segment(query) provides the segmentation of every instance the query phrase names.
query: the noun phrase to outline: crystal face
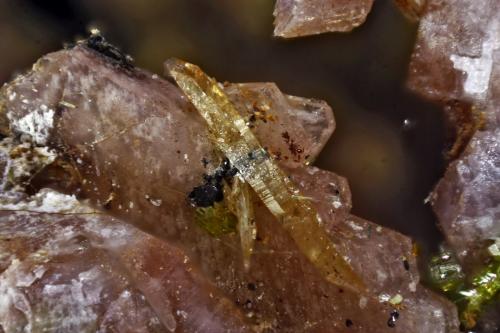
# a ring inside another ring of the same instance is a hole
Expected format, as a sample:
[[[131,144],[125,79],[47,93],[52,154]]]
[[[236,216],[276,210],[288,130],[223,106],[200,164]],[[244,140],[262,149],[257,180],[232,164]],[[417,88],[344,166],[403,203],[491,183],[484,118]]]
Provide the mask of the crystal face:
[[[0,247],[3,255],[0,261],[0,290],[2,294],[2,306],[0,310],[0,326],[7,332],[27,331],[76,332],[162,332],[183,331],[192,332],[201,330],[251,332],[250,327],[238,309],[195,269],[183,251],[116,219],[99,213],[77,202],[74,197],[47,190],[40,193],[31,201],[9,205],[1,204],[0,227]]]
[[[288,38],[318,34],[326,32],[343,31],[350,31],[364,22],[373,4],[373,0],[311,0],[307,1],[297,0],[277,0],[274,12],[275,20],[275,26],[274,35]]]
[[[431,201],[437,214],[446,237],[455,250],[460,260],[468,266],[474,265],[480,261],[482,249],[486,241],[500,236],[499,210],[500,194],[500,140],[499,126],[500,122],[500,3],[496,1],[431,1],[420,23],[417,42],[410,67],[409,86],[418,93],[448,105],[449,118],[460,118],[461,108],[460,103],[472,105],[472,116],[466,116],[466,122],[473,123],[475,113],[480,120],[478,125],[467,125],[474,130],[467,133],[467,138],[473,134],[459,158],[450,164],[443,179],[439,183],[431,197]]]
[[[413,21],[418,21],[421,17],[422,16],[426,6],[427,0],[393,0],[407,18]]]
[[[500,329],[500,321],[492,319],[488,312],[481,318],[481,311],[497,297],[500,280],[497,263],[491,263],[493,259],[487,250],[492,241],[500,237],[500,191],[500,83],[500,3],[496,1],[447,1],[429,0],[420,24],[417,42],[410,67],[409,86],[421,95],[446,105],[445,111],[455,129],[457,139],[450,155],[457,158],[450,163],[444,176],[437,185],[430,197],[432,204],[448,242],[469,275],[475,278],[461,290],[457,290],[462,322],[466,327],[474,327],[479,319],[479,327],[488,333]]]
[[[387,322],[395,307],[390,301],[401,301],[393,332],[456,332],[458,328],[455,305],[421,286],[411,239],[401,234],[352,215],[350,191],[346,180],[330,172],[305,165],[316,153],[333,129],[332,110],[322,102],[284,95],[268,84],[250,84],[251,90],[262,96],[238,106],[239,93],[232,94],[231,85],[224,88],[239,112],[282,169],[319,214],[323,228],[339,253],[366,284],[365,296],[327,282],[301,251],[285,229],[258,199],[254,203],[257,232],[248,269],[244,264],[239,231],[214,237],[195,224],[195,211],[187,199],[188,194],[219,166],[221,161],[202,117],[176,86],[143,70],[123,68],[79,44],[74,48],[47,55],[30,72],[5,86],[0,98],[4,114],[14,121],[43,106],[56,110],[45,148],[56,154],[57,160],[39,173],[37,185],[42,188],[34,196],[21,192],[12,204],[26,204],[38,211],[20,212],[34,217],[31,224],[0,223],[1,228],[16,226],[15,230],[2,230],[0,241],[2,249],[0,280],[9,280],[13,271],[18,272],[17,257],[24,276],[38,277],[41,271],[24,258],[38,250],[31,247],[41,236],[64,241],[57,250],[69,250],[46,265],[50,269],[28,288],[5,284],[7,292],[39,300],[49,296],[38,293],[59,274],[61,288],[52,295],[80,314],[96,314],[96,320],[86,319],[82,325],[103,325],[103,331],[129,327],[131,331],[160,332],[175,329],[182,332],[213,331],[328,332],[333,331],[388,332]],[[70,197],[78,206],[67,208],[65,214],[41,214],[38,207],[46,196],[67,198],[53,189],[77,195],[81,203]],[[3,328],[13,322],[26,324],[25,317],[16,306],[26,304],[10,302],[0,313],[0,324]],[[272,152],[283,150],[293,141],[312,156],[297,163],[292,157],[279,159]],[[254,102],[259,113],[270,103],[277,114],[275,121],[250,120]],[[30,132],[20,132],[18,127],[10,127],[6,116],[2,132],[15,138],[31,139]],[[71,175],[70,181],[50,177],[61,160]],[[92,299],[82,304],[73,301],[80,284]],[[90,231],[86,233],[52,233],[55,228],[73,227]],[[19,218],[18,212],[4,211],[6,221]],[[50,318],[69,318],[46,313],[47,323],[57,323]],[[272,133],[280,142],[268,139],[276,125],[281,134]],[[81,208],[98,213],[74,215]],[[302,116],[288,117],[288,112],[295,112]],[[315,130],[296,131],[301,126]],[[280,135],[284,132],[290,133],[288,140]],[[47,298],[44,302],[54,304],[54,298]],[[101,279],[103,270],[110,281]],[[41,320],[45,313],[36,312]],[[353,324],[346,328],[348,318]]]
[[[362,282],[340,255],[336,251],[330,239],[320,224],[319,216],[315,209],[310,203],[308,198],[304,198],[297,187],[293,184],[265,150],[227,97],[217,81],[209,78],[199,67],[173,58],[166,63],[167,69],[179,86],[192,102],[207,123],[215,144],[237,169],[239,173],[252,188],[265,205],[290,234],[306,257],[315,265],[328,281],[350,288],[361,291],[364,287]]]

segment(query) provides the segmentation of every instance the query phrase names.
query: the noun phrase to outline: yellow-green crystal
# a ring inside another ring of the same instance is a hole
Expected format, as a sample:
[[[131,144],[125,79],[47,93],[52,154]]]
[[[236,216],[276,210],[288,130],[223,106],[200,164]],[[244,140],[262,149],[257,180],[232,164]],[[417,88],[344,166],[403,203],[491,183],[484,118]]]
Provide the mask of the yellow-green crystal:
[[[235,214],[238,220],[238,230],[239,232],[244,266],[247,271],[250,267],[251,256],[253,252],[254,244],[256,237],[256,229],[251,192],[247,183],[238,175],[233,178],[233,182],[229,191],[225,191],[225,201],[230,210]]]
[[[456,303],[460,311],[460,319],[466,328],[473,328],[486,305],[496,301],[500,301],[500,256],[495,256],[492,252],[491,262],[477,274],[473,276],[469,283],[466,284],[466,280],[461,267],[451,252],[443,249],[439,255],[431,259],[430,268],[431,281],[452,300]]]
[[[213,236],[218,237],[236,231],[237,218],[227,207],[224,203],[216,203],[212,206],[208,207],[201,207],[196,209],[195,216],[195,221],[201,228],[205,230]]]
[[[175,59],[167,61],[167,67],[171,75],[205,120],[214,139],[214,143],[238,170],[241,175],[271,212],[281,223],[292,237],[301,251],[317,268],[328,281],[357,291],[364,290],[364,284],[351,267],[336,250],[328,235],[322,226],[319,216],[309,200],[304,200],[296,186],[290,181],[288,177],[269,156],[228,98],[219,83],[209,77],[197,66]]]
[[[462,308],[461,317],[462,322],[469,328],[474,327],[477,319],[486,305],[495,301],[500,301],[500,261],[495,261],[490,264],[481,272],[474,277],[472,281],[472,288],[465,290],[459,291],[460,298],[458,304]]]
[[[463,273],[462,268],[459,264],[451,251],[442,248],[439,255],[434,256],[431,260],[429,266],[431,280],[436,287],[446,293],[454,292],[463,285],[465,277]]]

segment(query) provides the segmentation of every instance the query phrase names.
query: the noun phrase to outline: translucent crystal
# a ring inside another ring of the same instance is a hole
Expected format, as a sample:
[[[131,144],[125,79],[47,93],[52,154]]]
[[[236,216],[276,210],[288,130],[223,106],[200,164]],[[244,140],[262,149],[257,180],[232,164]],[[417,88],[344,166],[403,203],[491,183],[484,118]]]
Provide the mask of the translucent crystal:
[[[430,198],[446,238],[468,275],[476,277],[469,289],[460,292],[463,323],[469,327],[475,325],[485,304],[495,298],[498,293],[498,268],[497,263],[484,267],[492,259],[487,249],[493,239],[500,237],[500,191],[500,72],[500,2],[493,0],[468,1],[464,0],[443,1],[439,0],[428,0],[419,28],[417,41],[410,67],[409,86],[418,93],[443,104],[448,117],[456,127],[457,138],[451,156],[456,159],[450,163],[444,176],[437,185]],[[486,332],[495,331],[494,327],[500,327],[497,314],[494,321],[490,315],[487,324],[491,329],[487,329],[481,318],[479,325]]]
[[[201,227],[208,232],[213,236],[217,237],[225,234],[233,232],[236,230],[237,220],[236,216],[227,208],[225,204],[221,203],[215,203],[213,206],[196,208],[195,219],[196,223]]]
[[[445,292],[453,292],[462,286],[465,277],[462,271],[462,268],[456,260],[456,258],[453,253],[445,249],[441,249],[440,254],[432,258],[429,265],[430,275],[433,283],[439,287],[439,289]]]
[[[240,237],[242,252],[243,262],[245,269],[249,269],[255,241],[257,233],[253,208],[252,192],[247,183],[239,176],[238,176],[233,179],[233,185],[232,183],[230,193],[227,194],[225,200],[230,209],[238,219],[238,229]]]
[[[362,24],[365,20],[373,4],[373,0],[309,0],[305,1],[301,0],[277,0],[274,12],[275,20],[275,26],[274,35],[287,38],[317,34],[326,32],[343,31],[349,31]]]
[[[420,23],[417,40],[410,67],[409,84],[411,88],[427,97],[445,101],[454,99],[477,102],[481,102],[488,98],[488,93],[492,76],[495,53],[500,47],[500,5],[498,1],[492,0],[480,0],[476,1],[458,0],[449,1],[433,0],[428,0],[427,10]]]
[[[349,287],[355,290],[363,289],[362,282],[340,255],[336,251],[328,235],[324,232],[315,209],[308,200],[301,197],[300,192],[284,172],[280,169],[263,148],[244,120],[238,113],[217,82],[207,76],[197,66],[174,59],[167,62],[166,66],[179,86],[190,99],[207,123],[215,144],[237,169],[270,211],[283,225],[289,232],[303,252],[330,282]]]
[[[224,90],[233,104],[255,134],[263,142],[271,156],[280,161],[292,166],[299,166],[313,162],[315,158],[320,152],[335,128],[334,118],[330,108],[326,102],[320,100],[308,99],[283,94],[274,83],[245,83],[243,84],[224,84]]]
[[[417,42],[410,66],[409,85],[413,90],[424,96],[447,105],[445,110],[458,126],[458,139],[452,155],[458,158],[449,165],[444,177],[435,188],[431,200],[447,239],[452,246],[467,271],[478,264],[486,241],[500,236],[500,224],[498,219],[500,196],[498,189],[500,185],[500,83],[500,2],[488,0],[469,1],[465,0],[444,1],[436,0],[429,0],[419,27]]]
[[[258,231],[249,269],[243,267],[241,239],[235,232],[213,237],[195,224],[195,211],[186,200],[188,193],[219,165],[220,159],[213,160],[215,147],[209,138],[206,123],[182,92],[169,82],[138,68],[124,70],[98,53],[80,45],[44,56],[33,70],[1,89],[0,101],[11,119],[19,119],[44,104],[57,111],[47,144],[63,156],[73,169],[78,187],[67,187],[60,179],[52,185],[69,193],[78,193],[78,198],[88,198],[93,210],[102,208],[98,215],[84,216],[94,223],[93,234],[104,235],[90,242],[102,249],[115,248],[118,255],[134,273],[132,283],[142,287],[128,300],[120,289],[113,303],[102,302],[100,309],[107,312],[101,322],[118,330],[128,326],[132,332],[141,332],[141,324],[151,319],[150,331],[162,326],[159,319],[173,328],[172,314],[178,331],[246,331],[251,330],[277,332],[386,332],[392,304],[379,302],[378,294],[387,293],[391,298],[399,294],[403,297],[399,320],[391,331],[447,333],[458,331],[455,306],[420,285],[416,259],[412,252],[412,241],[408,237],[350,214],[351,198],[347,180],[332,173],[312,167],[286,168],[286,173],[300,190],[303,199],[308,198],[321,216],[322,226],[341,255],[362,278],[369,291],[364,296],[328,282],[299,249],[295,242],[260,200],[255,200],[255,221]],[[309,124],[315,124],[313,133],[324,133],[332,130],[331,114],[327,105],[303,98],[281,98],[279,91],[263,83],[262,100],[271,102],[280,122],[256,120],[252,129],[271,154],[277,149],[268,137],[275,126],[289,128],[297,121],[310,131]],[[6,256],[0,256],[0,267],[8,267],[13,255],[21,260],[36,242],[25,234],[64,237],[64,233],[54,232],[54,225],[60,225],[57,214],[43,215],[35,213],[33,222],[44,221],[43,228],[35,230],[9,213],[4,219],[17,221],[0,226],[16,226],[3,243]],[[88,237],[75,237],[76,255],[65,256],[68,266],[59,261],[51,267],[51,276],[65,273],[64,267],[74,267],[92,259],[81,252],[81,246],[89,245]],[[130,230],[139,237],[119,237],[99,222],[112,219],[119,230]],[[288,117],[287,112],[301,109],[314,111],[299,118]],[[290,137],[308,153],[308,148],[293,130],[288,130]],[[245,106],[237,109],[247,122],[249,114]],[[23,289],[27,297],[36,296],[37,289]],[[280,167],[293,166],[290,160],[280,159]],[[67,282],[83,271],[76,267]],[[38,280],[36,285],[42,289],[49,280]],[[10,308],[15,317],[23,318],[16,309]],[[100,252],[99,263],[105,262],[107,257]],[[350,328],[345,327],[347,318],[354,322]],[[268,130],[260,133],[257,128],[263,125]],[[79,219],[75,226],[87,225]],[[149,235],[129,225],[147,230]],[[62,321],[69,319],[65,315],[57,317]],[[109,281],[114,286],[122,279]],[[258,99],[244,104],[252,106]],[[124,240],[123,247],[116,242]],[[145,296],[146,304],[139,302]]]

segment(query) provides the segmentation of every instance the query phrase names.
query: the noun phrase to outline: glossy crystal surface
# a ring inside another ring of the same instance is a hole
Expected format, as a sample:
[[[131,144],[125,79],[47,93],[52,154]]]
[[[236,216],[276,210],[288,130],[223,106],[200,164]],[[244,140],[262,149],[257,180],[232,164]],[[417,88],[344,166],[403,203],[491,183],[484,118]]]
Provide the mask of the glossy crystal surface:
[[[447,105],[446,111],[451,119],[459,119],[456,123],[463,128],[470,127],[464,141],[464,151],[449,165],[444,177],[437,186],[431,197],[433,205],[449,243],[453,246],[460,260],[468,267],[476,265],[481,259],[483,249],[486,245],[486,241],[500,236],[499,204],[500,200],[500,120],[500,2],[487,0],[475,1],[456,0],[450,1],[430,0],[419,27],[417,42],[410,67],[409,85],[413,90],[426,97]],[[479,126],[475,123],[479,118]]]
[[[373,4],[373,0],[309,0],[305,1],[301,0],[277,0],[274,11],[275,21],[275,26],[274,35],[287,38],[318,34],[326,32],[343,31],[343,32],[350,31],[364,22]]]
[[[298,189],[289,179],[259,142],[244,120],[238,113],[220,86],[218,82],[210,78],[197,66],[174,59],[168,61],[166,65],[168,70],[179,86],[193,103],[207,123],[214,143],[229,160],[255,192],[265,205],[291,235],[301,250],[326,278],[330,282],[356,290],[363,290],[363,284],[344,260],[336,251],[330,239],[322,227],[318,214],[307,198],[303,197]]]
[[[258,199],[255,203],[255,222],[258,230],[248,270],[244,265],[240,238],[237,232],[213,237],[195,223],[194,210],[186,200],[189,192],[203,181],[203,174],[210,174],[220,163],[203,119],[179,89],[167,81],[137,68],[125,70],[94,51],[79,46],[44,56],[32,71],[5,86],[0,99],[13,123],[33,110],[56,109],[46,146],[63,160],[72,177],[66,178],[53,177],[53,171],[45,170],[38,175],[32,191],[48,186],[88,200],[83,206],[100,212],[99,217],[115,221],[118,227],[145,236],[137,248],[133,238],[124,237],[126,244],[121,248],[135,266],[137,283],[146,283],[153,290],[145,299],[159,302],[157,317],[171,326],[170,308],[179,332],[211,331],[304,332],[442,332],[457,332],[457,317],[454,305],[421,286],[411,239],[401,234],[350,214],[351,202],[349,187],[345,179],[330,172],[311,167],[293,167],[298,164],[284,158],[276,161],[315,208],[323,221],[322,226],[341,255],[366,284],[367,294],[361,295],[327,282],[302,252],[286,230]],[[280,99],[278,91],[267,84],[258,85],[256,91],[273,91],[262,102],[272,102],[280,120],[279,127],[286,127],[291,139],[298,143],[315,141],[302,141],[291,128],[314,125],[315,133],[331,133],[334,123],[322,121],[331,110],[324,103],[296,97]],[[9,266],[15,255],[20,261],[33,250],[25,243],[26,226],[19,223],[19,228],[10,233],[4,265]],[[114,329],[133,322],[132,314],[144,310],[150,318],[145,305],[119,301],[122,306],[106,322],[116,322]],[[265,142],[270,152],[280,148],[266,131],[256,131],[264,122],[256,121],[253,129],[260,142]],[[396,327],[388,328],[387,321],[394,308],[389,301],[398,295],[403,298]],[[97,231],[104,234],[99,245],[106,248],[122,238],[107,234],[106,224],[96,224]],[[64,262],[71,266],[79,257],[65,256],[52,268],[55,275]],[[49,235],[59,220],[49,214],[44,225]],[[294,110],[314,110],[306,117],[287,117]],[[27,138],[32,136],[25,129],[12,126],[10,131]],[[135,250],[150,254],[147,264],[133,255]],[[118,311],[129,313],[128,322],[119,321]],[[90,244],[86,237],[76,237],[75,244]],[[24,289],[26,297],[37,294],[34,289]],[[23,192],[16,200],[33,201]],[[96,262],[106,264],[106,255],[99,255]],[[110,308],[99,293],[103,311]],[[82,305],[83,311],[91,311],[94,305]],[[9,135],[9,121],[1,130]],[[274,128],[269,121],[263,128],[269,131]],[[302,144],[302,149],[311,151],[310,145]],[[191,304],[192,315],[183,304]],[[348,319],[354,323],[351,327],[345,326]],[[46,280],[38,280],[41,289]],[[93,286],[104,285],[99,279]],[[205,295],[215,300],[205,302]],[[184,270],[196,272],[186,276]],[[190,285],[177,283],[177,278]],[[249,114],[242,109],[246,121]],[[17,291],[9,284],[7,290]],[[122,262],[113,257],[113,263]],[[251,106],[256,100],[245,103]]]

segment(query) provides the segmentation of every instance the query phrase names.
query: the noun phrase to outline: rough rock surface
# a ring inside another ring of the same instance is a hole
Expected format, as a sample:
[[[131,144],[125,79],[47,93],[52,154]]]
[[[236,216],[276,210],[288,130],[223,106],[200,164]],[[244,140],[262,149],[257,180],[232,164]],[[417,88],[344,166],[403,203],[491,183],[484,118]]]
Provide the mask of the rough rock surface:
[[[462,261],[469,266],[478,262],[487,241],[500,236],[500,118],[500,2],[493,0],[470,1],[462,0],[430,0],[420,24],[417,41],[410,68],[409,87],[426,97],[448,105],[447,110],[451,119],[461,118],[463,105],[472,105],[472,112],[479,114],[481,128],[467,132],[473,135],[458,159],[450,164],[443,179],[439,183],[431,197],[432,203],[440,221],[441,226],[449,242],[454,248]],[[467,122],[472,122],[475,118],[469,114]]]
[[[311,35],[329,32],[341,31],[343,32],[350,31],[364,22],[373,4],[373,0],[310,0],[306,1],[300,0],[277,0],[274,13],[275,19],[275,26],[274,35],[287,38]]]
[[[201,271],[201,278],[209,280],[233,302],[257,331],[302,332],[386,332],[391,312],[398,308],[399,317],[392,332],[457,332],[456,307],[420,286],[411,240],[400,234],[350,215],[350,196],[347,182],[334,174],[314,168],[296,167],[306,161],[304,154],[300,160],[281,158],[280,162],[305,194],[316,204],[325,227],[331,233],[332,241],[366,283],[368,290],[360,294],[341,289],[325,281],[296,246],[294,242],[261,203],[256,202],[257,240],[249,271],[243,268],[238,236],[232,233],[215,239],[193,222],[194,209],[186,202],[187,193],[202,181],[202,174],[211,172],[220,160],[214,153],[201,119],[176,87],[143,71],[123,67],[82,46],[45,56],[32,71],[3,89],[4,109],[8,117],[3,130],[19,136],[26,136],[57,151],[73,172],[79,197],[88,198],[94,207],[150,233],[164,246],[181,248],[196,271]],[[326,104],[281,95],[274,85],[226,86],[236,103],[242,94],[258,95],[256,110],[262,113],[266,103],[283,106],[272,111],[276,126],[270,126],[261,119],[249,120],[259,138],[278,159],[276,152],[285,149],[275,132],[289,131],[289,138],[281,137],[289,147],[292,138],[313,159],[333,129],[333,119]],[[253,102],[244,99],[239,106],[240,112],[255,113]],[[245,325],[237,316],[227,324],[244,329]],[[299,117],[286,117],[290,104],[299,111]],[[399,294],[403,304],[395,305],[389,301]],[[180,326],[177,331],[195,331]],[[136,278],[141,281],[148,277],[143,274]],[[147,267],[140,266],[138,275]],[[301,126],[309,130],[300,133]]]

